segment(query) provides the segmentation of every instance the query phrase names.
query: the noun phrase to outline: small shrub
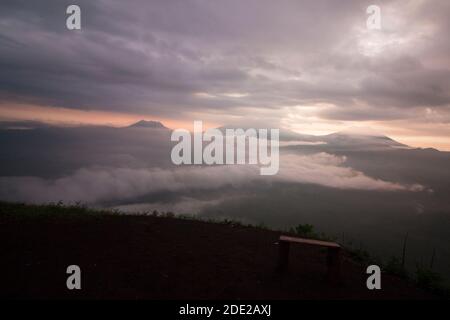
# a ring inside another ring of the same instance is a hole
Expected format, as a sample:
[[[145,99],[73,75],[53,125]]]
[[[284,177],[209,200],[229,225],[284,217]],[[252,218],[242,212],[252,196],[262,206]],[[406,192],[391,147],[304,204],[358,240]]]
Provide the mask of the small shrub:
[[[439,290],[441,287],[442,279],[440,275],[432,270],[419,265],[416,268],[416,281],[418,286],[425,289],[434,290]]]
[[[226,225],[229,225],[233,227],[240,226],[242,226],[242,222],[238,220],[228,219],[226,218],[221,221],[221,222]]]
[[[256,228],[265,230],[269,230],[269,227],[263,222],[261,222],[257,224],[256,227]]]
[[[157,210],[153,210],[152,215],[152,216],[157,217],[160,215],[158,211]]]
[[[318,236],[315,232],[314,230],[314,226],[310,224],[300,224],[293,228],[291,228],[290,232],[295,234],[298,236],[308,238],[318,238]]]
[[[391,274],[402,277],[407,278],[408,276],[407,271],[402,264],[402,263],[398,257],[392,256],[388,261],[384,267],[384,271]]]
[[[167,218],[174,218],[175,216],[176,215],[172,212],[170,211],[163,214],[163,216]]]
[[[362,263],[371,261],[371,258],[369,252],[361,248],[357,248],[359,249],[348,249],[349,252],[352,258],[356,261]]]

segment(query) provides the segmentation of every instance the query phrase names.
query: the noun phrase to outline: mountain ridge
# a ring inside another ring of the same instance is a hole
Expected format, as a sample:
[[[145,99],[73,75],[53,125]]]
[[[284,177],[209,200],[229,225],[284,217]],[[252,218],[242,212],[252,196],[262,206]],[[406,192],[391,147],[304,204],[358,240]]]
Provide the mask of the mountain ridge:
[[[160,121],[148,120],[140,120],[128,126],[127,128],[150,128],[165,129],[169,129],[163,125]]]

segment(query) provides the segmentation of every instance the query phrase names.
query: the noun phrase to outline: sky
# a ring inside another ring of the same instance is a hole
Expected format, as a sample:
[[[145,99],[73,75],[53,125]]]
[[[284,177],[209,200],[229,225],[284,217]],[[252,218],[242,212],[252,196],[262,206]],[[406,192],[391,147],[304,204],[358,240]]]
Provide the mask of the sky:
[[[371,128],[414,147],[434,147],[441,150],[450,150],[450,21],[450,2],[446,0],[388,0],[384,1],[336,0],[226,0],[117,1],[1,0],[0,8],[0,120],[34,120],[67,125],[86,124],[127,125],[140,119],[159,120],[170,128],[191,127],[194,120],[202,120],[207,128],[228,124],[269,128],[282,128],[310,134],[326,134],[350,128]],[[81,7],[81,30],[67,30],[66,25],[66,7],[75,3]],[[381,10],[381,30],[369,30],[366,25],[368,5],[377,4]]]

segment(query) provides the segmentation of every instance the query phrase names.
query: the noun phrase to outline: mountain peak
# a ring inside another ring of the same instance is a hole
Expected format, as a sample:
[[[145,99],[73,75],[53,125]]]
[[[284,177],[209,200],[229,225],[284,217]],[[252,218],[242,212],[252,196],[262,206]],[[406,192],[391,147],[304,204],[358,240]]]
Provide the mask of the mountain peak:
[[[374,137],[378,137],[389,138],[379,131],[369,127],[365,128],[359,127],[352,127],[345,129],[338,132],[334,133],[336,135],[359,136]]]
[[[403,148],[408,147],[407,145],[400,143],[381,133],[371,130],[358,130],[349,129],[341,131],[324,136],[324,140],[330,144],[337,146],[353,147],[358,148],[370,148],[368,149],[377,148]]]
[[[129,126],[129,128],[156,128],[161,129],[166,128],[162,123],[158,121],[146,120],[141,120]]]

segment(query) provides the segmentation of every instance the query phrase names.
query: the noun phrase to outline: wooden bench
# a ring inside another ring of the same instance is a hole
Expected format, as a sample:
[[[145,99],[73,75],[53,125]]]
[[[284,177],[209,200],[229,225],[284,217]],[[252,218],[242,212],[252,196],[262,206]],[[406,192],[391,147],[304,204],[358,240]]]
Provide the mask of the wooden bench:
[[[326,261],[327,265],[327,277],[329,281],[333,282],[337,282],[340,280],[341,248],[339,244],[331,242],[316,240],[285,236],[281,235],[279,239],[279,256],[277,270],[280,272],[285,272],[288,267],[290,243],[296,243],[308,245],[318,246],[327,248],[327,257]]]

